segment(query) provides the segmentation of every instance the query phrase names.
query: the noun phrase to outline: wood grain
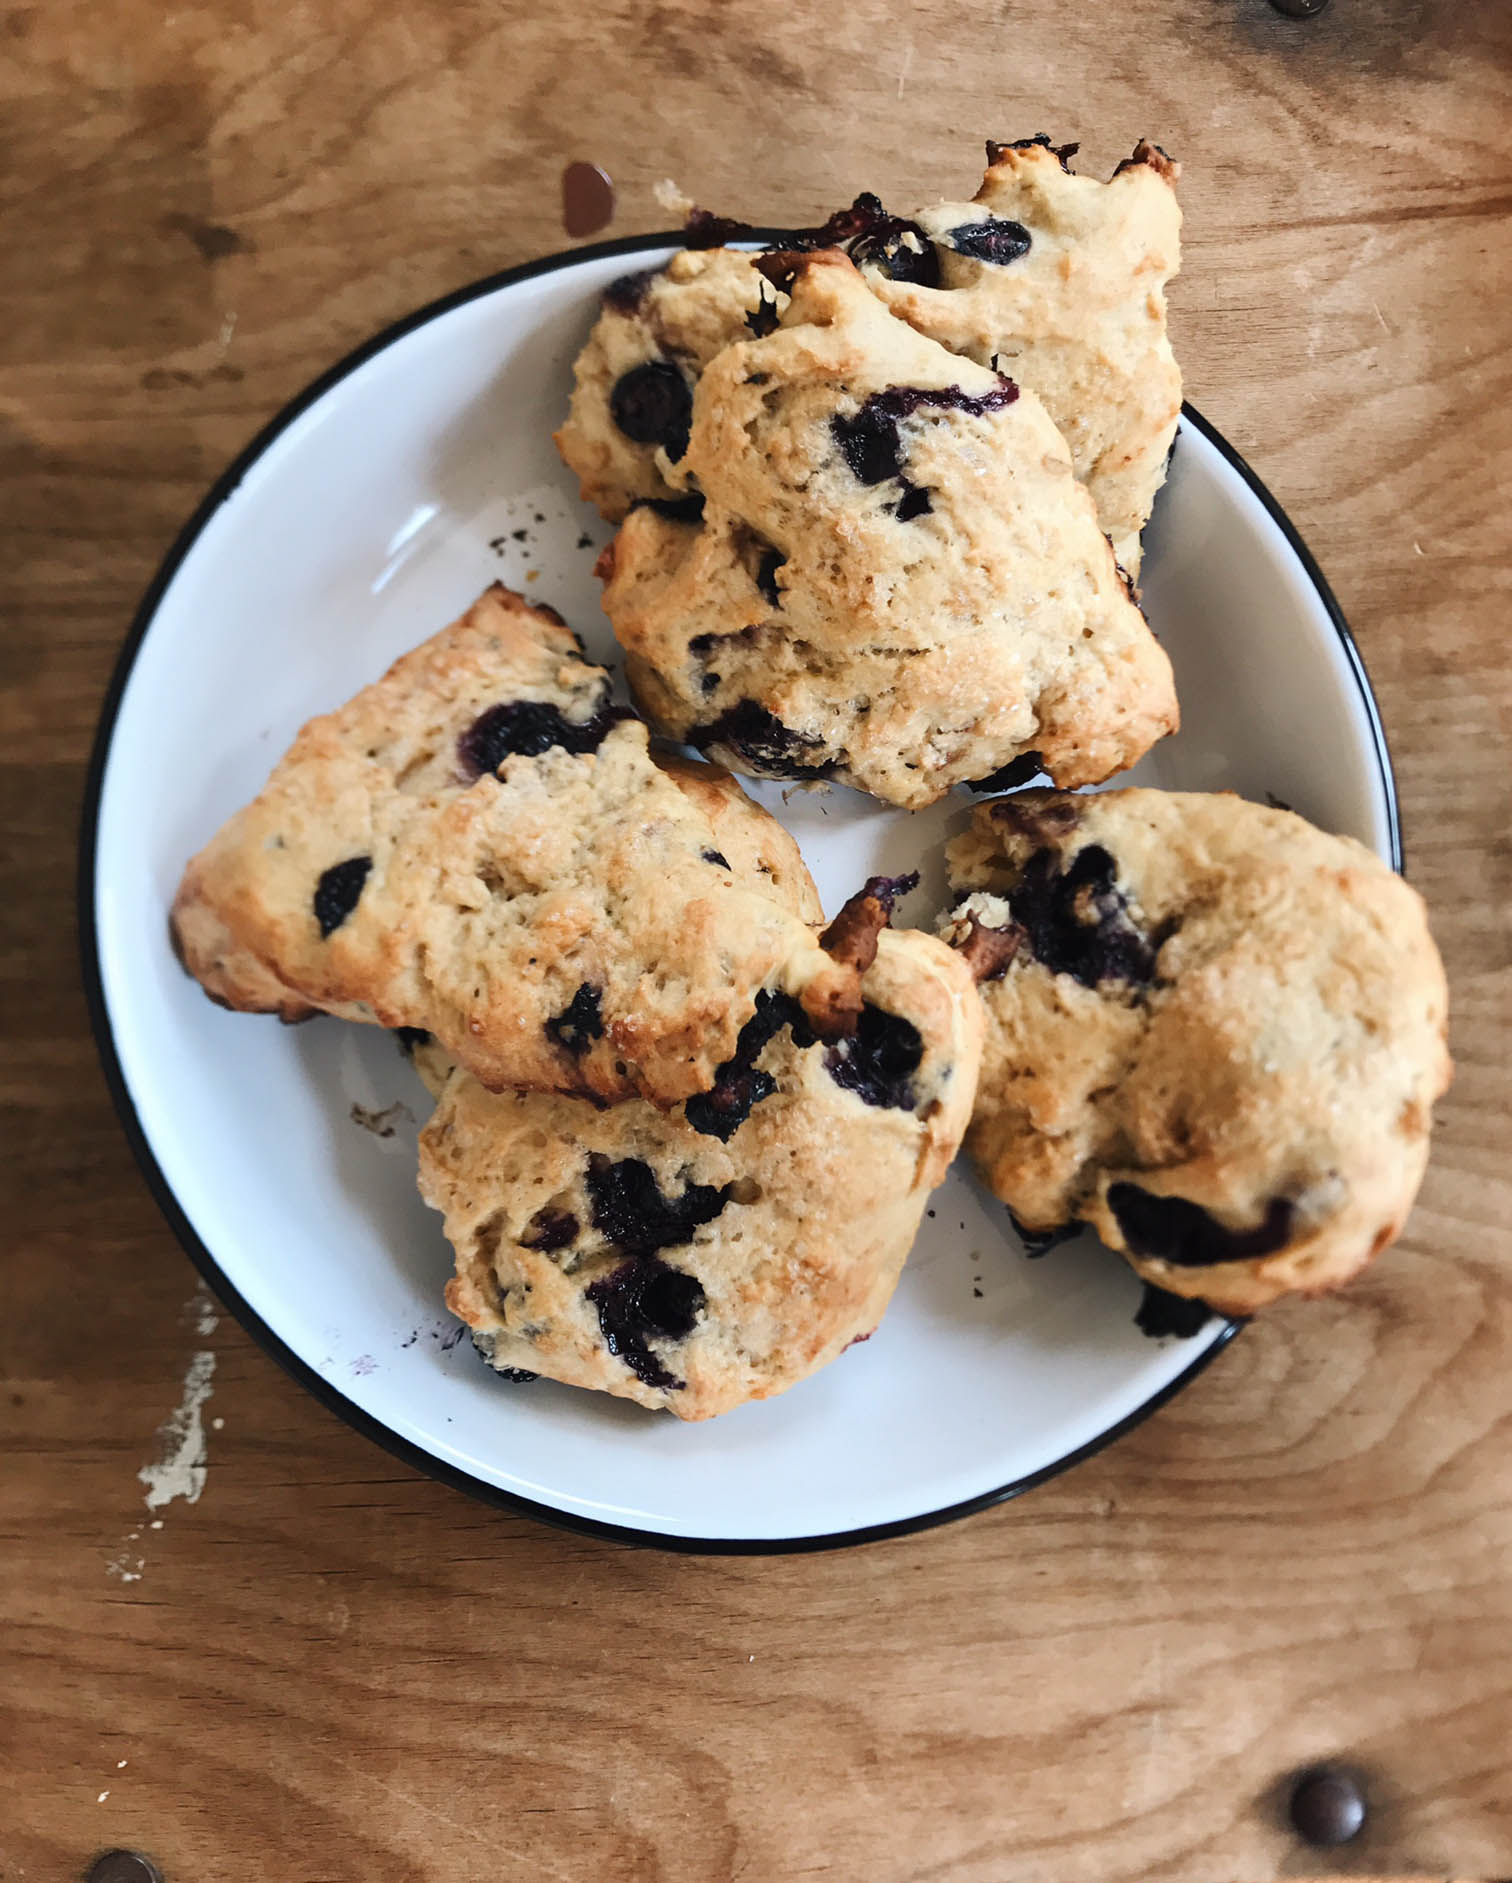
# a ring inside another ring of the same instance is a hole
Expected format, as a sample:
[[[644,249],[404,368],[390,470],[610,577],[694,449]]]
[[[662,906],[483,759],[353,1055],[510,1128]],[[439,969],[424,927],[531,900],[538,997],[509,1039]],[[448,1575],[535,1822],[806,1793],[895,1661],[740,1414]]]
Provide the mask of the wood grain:
[[[1512,484],[1512,13],[1501,0],[1344,0],[1305,24],[1249,0],[1068,7],[1045,0],[703,4],[211,0],[0,5],[0,1013],[6,1267],[0,1565],[0,1879],[73,1878],[105,1844],[140,1845],[175,1879],[655,1879],[1231,1883],[1318,1872],[1283,1828],[1281,1781],[1304,1762],[1342,1753],[1368,1773],[1376,1809],[1335,1870],[1512,1873],[1512,1214],[1511,669],[1507,490]],[[1404,1243],[1343,1301],[1269,1315],[1190,1391],[1108,1454],[1020,1502],[944,1531],[831,1557],[700,1561],[634,1553],[485,1510],[395,1464],[314,1404],[229,1322],[197,1334],[190,1272],[134,1170],[96,1068],[73,963],[72,854],[84,759],[109,671],[136,598],[203,486],[279,404],[372,329],[480,274],[560,245],[558,176],[569,158],[600,162],[620,185],[619,233],[661,226],[656,181],[758,218],[806,219],[866,186],[903,200],[970,181],[982,139],[1044,128],[1081,139],[1100,169],[1148,132],[1186,161],[1187,261],[1174,316],[1191,397],[1245,451],[1301,525],[1342,597],[1376,682],[1402,785],[1411,875],[1428,896],[1454,988],[1458,1080],[1442,1106],[1432,1172]],[[216,1354],[207,1489],[148,1529],[138,1472],[197,1348]]]

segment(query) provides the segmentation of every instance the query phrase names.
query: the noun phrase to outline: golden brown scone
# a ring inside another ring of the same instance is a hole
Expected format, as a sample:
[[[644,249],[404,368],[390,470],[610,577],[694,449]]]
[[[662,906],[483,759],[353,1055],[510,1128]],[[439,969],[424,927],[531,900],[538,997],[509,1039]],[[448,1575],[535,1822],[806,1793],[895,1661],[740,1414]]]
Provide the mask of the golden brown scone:
[[[989,1025],[977,1105],[967,1144],[985,1180],[1032,1236],[1083,1219],[1151,1285],[1244,1316],[1287,1294],[1317,1295],[1344,1284],[1401,1231],[1427,1164],[1432,1105],[1448,1084],[1445,977],[1419,895],[1359,843],[1318,831],[1296,815],[1232,797],[1132,789],[1079,796],[1033,789],[982,807],[947,853],[958,906],[941,924],[957,946],[970,946],[974,931],[1008,932],[1018,943],[981,987]]]
[[[942,203],[917,214],[938,259],[938,286],[890,276],[883,266],[866,267],[869,284],[890,310],[951,350],[997,368],[1037,394],[1070,445],[1075,474],[1088,486],[1122,567],[1138,576],[1140,536],[1162,481],[1182,402],[1181,377],[1167,337],[1165,288],[1179,268],[1181,216],[1174,187],[1180,168],[1144,140],[1106,183],[1073,172],[1045,138],[989,147],[990,165],[972,203]]]
[[[705,369],[694,396],[692,435],[679,471],[703,493],[702,520],[684,523],[649,507],[633,510],[601,562],[605,609],[627,653],[630,684],[653,723],[738,769],[773,776],[841,779],[902,806],[925,806],[958,783],[983,780],[1011,765],[1045,768],[1060,784],[1094,783],[1131,764],[1178,722],[1170,665],[1129,596],[1060,436],[1037,399],[988,369],[954,356],[887,313],[842,254],[792,256],[792,300],[774,333],[727,347]]]
[[[652,760],[708,820],[714,839],[714,849],[738,883],[773,897],[806,924],[822,923],[824,914],[819,895],[795,840],[785,827],[748,796],[736,779],[724,768],[665,750],[652,752]]]
[[[980,1049],[981,1011],[968,970],[934,938],[909,931],[874,935],[876,954],[860,985],[865,1004],[854,1037],[828,1047],[808,1028],[800,1002],[765,994],[714,1090],[669,1113],[633,1100],[602,1111],[581,1100],[540,1094],[492,1095],[461,1071],[448,1080],[420,1141],[422,1195],[444,1214],[457,1265],[446,1298],[490,1363],[507,1375],[543,1375],[699,1420],[785,1390],[873,1331],[890,1299],[930,1190],[943,1176],[968,1121]]]
[[[495,586],[461,619],[401,660],[344,708],[307,724],[257,800],[236,815],[187,868],[174,907],[174,931],[184,963],[224,1005],[296,1018],[314,1010],[431,1032],[484,1083],[581,1092],[612,1099],[638,1092],[666,1104],[707,1088],[763,988],[835,977],[801,917],[812,912],[812,886],[791,841],[750,805],[760,838],[743,835],[734,782],[663,770],[648,753],[646,728],[609,704],[608,681],[553,614]],[[728,848],[743,845],[740,861],[765,888],[740,881]]]
[[[664,472],[680,461],[687,442],[693,384],[714,354],[748,329],[746,318],[774,296],[747,254],[725,249],[679,251],[665,268],[623,277],[606,291],[601,314],[574,366],[575,384],[568,418],[554,436],[561,455],[580,480],[581,495],[611,521],[620,521],[635,500],[665,499],[675,493]]]

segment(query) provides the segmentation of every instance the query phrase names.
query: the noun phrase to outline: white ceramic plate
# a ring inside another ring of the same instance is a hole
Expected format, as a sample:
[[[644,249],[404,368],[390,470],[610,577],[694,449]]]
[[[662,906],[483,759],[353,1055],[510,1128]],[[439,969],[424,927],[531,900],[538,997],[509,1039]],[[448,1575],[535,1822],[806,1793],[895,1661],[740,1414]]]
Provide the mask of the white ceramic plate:
[[[258,438],[204,500],[144,601],[107,700],[87,802],[81,888],[86,968],[103,1055],[129,1135],[167,1215],[211,1285],[292,1372],[361,1429],[437,1477],[568,1524],[681,1547],[764,1550],[857,1540],[938,1522],[1023,1490],[1095,1449],[1171,1396],[1234,1331],[1217,1320],[1190,1340],[1148,1340],[1132,1324],[1140,1290],[1125,1265],[1086,1237],[1031,1264],[996,1206],[960,1168],[938,1192],[895,1301],[878,1335],[788,1394],[697,1427],[550,1382],[511,1387],[486,1370],[440,1305],[450,1252],[413,1185],[413,1145],[424,1093],[386,1035],[325,1019],[297,1029],[217,1010],[181,972],[168,948],[165,915],[184,861],[263,780],[303,719],[336,704],[452,618],[495,576],[557,606],[603,660],[615,654],[590,569],[606,530],[578,501],[548,436],[565,407],[572,363],[608,280],[668,254],[664,243],[632,240],[551,258],[491,279],[416,314],[332,370]],[[1369,687],[1335,603],[1284,516],[1224,441],[1188,410],[1150,533],[1144,580],[1148,615],[1174,661],[1186,726],[1131,774],[1144,783],[1275,796],[1398,862],[1393,783]],[[938,845],[970,809],[964,796],[912,817],[842,789],[811,795],[760,785],[757,794],[795,830],[830,911],[872,871],[926,870],[901,919],[927,924],[941,897]],[[353,1121],[399,1102],[388,1137]]]

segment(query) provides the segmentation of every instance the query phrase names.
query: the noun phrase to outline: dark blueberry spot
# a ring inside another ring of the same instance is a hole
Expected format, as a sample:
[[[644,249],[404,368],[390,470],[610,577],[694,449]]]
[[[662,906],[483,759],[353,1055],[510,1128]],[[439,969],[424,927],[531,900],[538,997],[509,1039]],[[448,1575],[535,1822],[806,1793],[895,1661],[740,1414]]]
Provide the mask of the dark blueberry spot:
[[[652,282],[659,272],[655,270],[646,270],[619,277],[611,283],[604,293],[604,305],[624,314],[632,314],[639,309]]]
[[[364,855],[347,859],[331,866],[320,875],[313,899],[313,908],[322,939],[326,939],[345,922],[357,903],[372,866],[372,857]]]
[[[1265,794],[1267,803],[1270,807],[1284,811],[1290,812],[1295,809],[1291,804],[1267,790]]]
[[[1080,150],[1079,142],[1072,142],[1058,147],[1053,145],[1048,134],[1041,133],[1030,137],[1004,143],[989,140],[986,145],[988,165],[996,165],[1007,151],[1031,149],[1037,147],[1051,150],[1056,156],[1064,172],[1070,172],[1070,159]]]
[[[1046,1230],[1033,1229],[1024,1224],[1010,1209],[1008,1213],[1013,1228],[1023,1244],[1025,1255],[1031,1259],[1039,1259],[1055,1248],[1076,1236],[1080,1232],[1081,1224],[1074,1222],[1059,1225]]]
[[[522,543],[529,539],[529,531],[525,528],[521,528],[511,533],[514,540]]]
[[[776,573],[786,562],[787,558],[775,548],[767,548],[761,555],[755,578],[757,588],[771,607],[780,608],[782,604],[781,594],[776,581]]]
[[[688,1242],[697,1227],[718,1217],[728,1200],[726,1190],[690,1182],[679,1197],[664,1197],[649,1166],[640,1159],[614,1161],[597,1152],[589,1158],[587,1181],[593,1225],[613,1244],[629,1255],[650,1256],[662,1249]]]
[[[1294,1829],[1305,1842],[1316,1847],[1336,1847],[1353,1839],[1365,1825],[1367,1810],[1363,1787],[1355,1774],[1339,1767],[1321,1766],[1302,1773],[1295,1782],[1289,1802],[1289,1815]]]
[[[755,1105],[775,1093],[778,1085],[771,1075],[742,1061],[738,1056],[717,1068],[715,1084],[708,1092],[695,1095],[685,1103],[687,1122],[698,1132],[727,1141],[744,1122]]]
[[[583,722],[568,720],[557,705],[542,701],[525,700],[503,703],[485,710],[461,736],[458,743],[459,756],[465,769],[478,777],[496,772],[510,755],[536,757],[555,747],[579,754],[596,751],[611,727],[633,716],[627,709],[610,706],[607,681],[589,718]]]
[[[701,854],[703,860],[713,865],[729,870],[731,866],[726,856],[716,849],[706,849]]]
[[[1162,1259],[1180,1267],[1200,1267],[1267,1256],[1284,1248],[1294,1232],[1295,1206],[1287,1197],[1272,1197],[1260,1224],[1250,1230],[1233,1230],[1220,1223],[1204,1207],[1179,1196],[1154,1195],[1134,1183],[1122,1182],[1109,1186],[1107,1203],[1132,1254]]]
[[[400,1026],[394,1030],[396,1041],[401,1051],[407,1059],[412,1057],[415,1049],[428,1043],[432,1037],[428,1030],[409,1026]]]
[[[717,216],[706,210],[694,207],[686,218],[683,231],[686,246],[693,249],[713,248],[754,238],[757,233],[753,225],[739,220]]]
[[[832,776],[836,761],[812,759],[803,755],[823,751],[821,740],[794,732],[757,703],[746,698],[720,715],[714,722],[692,728],[687,736],[690,743],[701,749],[720,744],[738,754],[754,771],[773,777],[805,779]]]
[[[852,474],[864,485],[871,486],[902,475],[901,443],[895,418],[879,408],[869,399],[854,416],[834,415],[831,420],[831,432]]]
[[[993,218],[979,223],[958,226],[949,232],[948,239],[953,249],[963,255],[997,265],[1006,265],[1020,258],[1028,252],[1032,244],[1030,233],[1017,221]]]
[[[712,1089],[687,1100],[684,1113],[693,1129],[727,1142],[748,1116],[753,1106],[777,1091],[776,1079],[755,1065],[768,1043],[785,1027],[790,1028],[794,1042],[800,1049],[814,1045],[817,1040],[799,1003],[792,997],[763,989],[756,997],[755,1011],[738,1036],[734,1056],[717,1068]]]
[[[760,284],[760,297],[757,307],[746,314],[744,323],[754,337],[761,338],[774,331],[778,325],[779,316],[775,292],[768,296],[768,284],[763,280]]]
[[[1140,1305],[1135,1315],[1135,1325],[1149,1338],[1173,1337],[1189,1338],[1199,1332],[1213,1317],[1213,1312],[1204,1302],[1180,1296],[1145,1282]]]
[[[1000,375],[997,388],[982,395],[969,395],[957,386],[936,389],[895,387],[870,395],[853,416],[835,414],[831,419],[831,434],[856,479],[869,486],[903,475],[902,441],[898,429],[900,421],[915,416],[921,409],[958,410],[974,415],[1000,410],[1018,398],[1018,389],[1012,381]]]
[[[923,1038],[911,1022],[886,1012],[869,1002],[864,1004],[854,1034],[825,1049],[825,1068],[840,1087],[853,1092],[868,1105],[884,1108],[912,1109],[916,1101],[911,1079],[923,1057]]]
[[[1099,845],[1086,845],[1063,871],[1059,853],[1049,848],[1034,853],[1008,897],[1012,917],[1024,929],[1032,957],[1054,972],[1068,974],[1090,988],[1105,980],[1121,980],[1136,986],[1148,985],[1155,975],[1156,950],[1128,916],[1126,899],[1116,886],[1112,855]]]
[[[586,1293],[596,1307],[607,1350],[624,1362],[646,1386],[666,1390],[679,1390],[686,1384],[674,1376],[647,1344],[652,1338],[683,1339],[692,1331],[706,1298],[698,1279],[653,1257],[634,1257],[589,1286]]]
[[[529,1370],[512,1366],[495,1369],[498,1377],[506,1381],[518,1384],[535,1382],[538,1378],[538,1374]]]
[[[576,546],[579,550],[593,547],[593,539],[587,532],[581,532],[577,540]]]
[[[553,1253],[566,1247],[576,1240],[579,1230],[578,1218],[570,1211],[544,1207],[531,1218],[520,1238],[522,1246],[542,1253]]]
[[[648,509],[670,521],[693,524],[701,522],[704,513],[705,501],[702,493],[693,492],[676,498],[642,498],[632,501],[632,509]]]
[[[1050,844],[1070,834],[1079,824],[1081,808],[1080,800],[1072,795],[1037,789],[998,801],[989,807],[990,817],[1015,835],[1038,844]]]
[[[906,482],[904,492],[896,507],[895,514],[899,521],[909,521],[932,511],[932,504],[928,489]]]
[[[604,1029],[600,1006],[602,992],[592,984],[584,983],[579,986],[567,1007],[545,1023],[545,1031],[550,1038],[577,1058],[587,1051],[591,1041],[603,1037]]]
[[[969,790],[984,794],[1011,790],[1026,784],[1043,770],[1042,755],[1037,751],[1030,751],[1019,756],[980,780],[969,781]]]
[[[651,1338],[680,1339],[689,1335],[704,1304],[704,1292],[696,1278],[661,1261],[656,1251],[690,1240],[695,1228],[719,1215],[728,1200],[728,1190],[690,1183],[678,1197],[664,1196],[649,1165],[634,1159],[615,1162],[600,1153],[589,1158],[587,1181],[594,1227],[631,1258],[589,1286],[587,1296],[595,1303],[607,1347],[648,1385],[674,1390],[681,1385],[647,1347]]]
[[[938,286],[938,259],[927,235],[917,223],[890,215],[874,193],[859,194],[850,207],[833,213],[822,225],[784,230],[773,245],[781,252],[794,255],[831,248],[844,249],[858,267],[874,265],[893,278],[930,286]],[[755,239],[758,231],[750,224],[695,208],[684,223],[684,239],[689,248],[706,248]]]
[[[663,360],[650,360],[630,370],[617,381],[610,395],[610,413],[619,430],[637,444],[664,446],[674,462],[682,457],[687,448],[692,412],[692,394],[685,377],[675,365]]]
[[[849,209],[838,210],[817,228],[789,232],[784,243],[791,252],[841,247],[857,267],[874,266],[891,278],[933,287],[939,283],[938,257],[928,237],[918,223],[888,214],[877,195],[867,192],[858,195]]]
[[[933,288],[939,285],[939,265],[935,249],[920,224],[888,214],[879,199],[870,192],[858,196],[850,209],[836,212],[822,228],[795,242],[793,246],[842,247],[857,267],[873,266],[891,278]]]

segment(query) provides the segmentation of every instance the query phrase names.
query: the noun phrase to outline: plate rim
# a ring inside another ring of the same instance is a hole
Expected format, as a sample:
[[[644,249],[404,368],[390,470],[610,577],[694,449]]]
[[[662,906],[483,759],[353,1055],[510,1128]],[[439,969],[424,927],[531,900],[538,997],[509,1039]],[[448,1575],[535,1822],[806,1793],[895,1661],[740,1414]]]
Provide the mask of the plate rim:
[[[167,591],[207,526],[258,461],[300,417],[361,366],[419,328],[498,290],[581,263],[686,245],[683,231],[631,235],[546,254],[481,277],[416,308],[375,333],[321,372],[265,423],[212,483],[166,551],[136,608],[104,693],[85,775],[76,880],[77,932],[84,992],[96,1050],[123,1133],[157,1207],[197,1271],[256,1344],[323,1405],[363,1436],[420,1473],[497,1508],[564,1530],[633,1546],[706,1556],[795,1555],[855,1546],[932,1529],[1015,1498],[1092,1457],[1137,1427],[1189,1385],[1240,1332],[1244,1322],[1232,1321],[1191,1364],[1104,1433],[1039,1469],[963,1501],[890,1521],[833,1532],[753,1539],[686,1536],[588,1517],[499,1487],[439,1457],[367,1412],[294,1352],[237,1290],[178,1202],[141,1123],[117,1051],[100,965],[96,902],[99,813],[116,723],[135,663]],[[1189,403],[1183,402],[1181,418],[1210,443],[1255,496],[1295,556],[1335,630],[1364,709],[1385,800],[1391,865],[1400,873],[1405,868],[1397,784],[1387,741],[1364,661],[1338,602],[1307,544],[1273,495],[1230,442]],[[754,229],[752,240],[781,239],[781,229]]]

